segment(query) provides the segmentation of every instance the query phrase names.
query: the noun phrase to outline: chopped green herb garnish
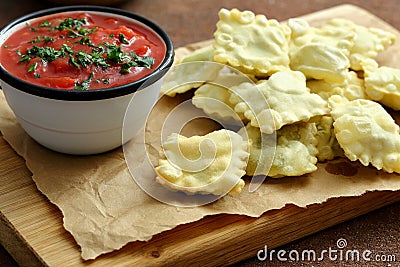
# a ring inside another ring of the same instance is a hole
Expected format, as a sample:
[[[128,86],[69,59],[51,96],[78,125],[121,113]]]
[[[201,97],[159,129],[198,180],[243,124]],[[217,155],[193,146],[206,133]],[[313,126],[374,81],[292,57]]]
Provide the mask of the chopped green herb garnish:
[[[34,76],[36,78],[40,78],[41,76],[39,74],[35,73]]]
[[[33,46],[32,48],[28,49],[26,55],[27,55],[32,58],[37,57],[49,62],[54,61],[55,59],[64,57],[64,53],[60,50],[57,50],[52,47],[47,47],[49,46],[43,47]]]
[[[92,56],[93,64],[98,67],[100,67],[104,70],[108,68],[111,65],[109,64],[108,64],[106,59],[103,55],[99,53],[94,52],[90,55]]]
[[[120,43],[125,44],[129,44],[129,42],[126,38],[124,34],[120,33],[119,36],[119,38],[118,38],[120,42]]]
[[[18,61],[20,62],[23,63],[21,62],[26,62],[30,60],[30,56],[27,54],[23,54],[18,50],[15,52],[22,58]]]
[[[78,30],[76,30],[68,29],[68,32],[67,37],[70,38],[76,38],[85,36],[91,34],[97,30],[97,27],[92,29],[86,28],[81,28]]]
[[[83,45],[86,45],[92,47],[96,47],[91,41],[89,37],[85,36],[83,37],[79,40],[74,42],[75,43],[79,43]]]
[[[123,51],[121,47],[113,44],[105,43],[104,44],[104,45],[107,49],[106,53],[107,59],[108,59],[113,62],[119,64],[123,63],[125,61],[129,61],[130,59],[129,55],[128,55],[125,53]]]
[[[5,50],[6,49],[9,48],[9,45],[4,45]]]
[[[42,41],[42,40],[41,36],[37,36],[36,38],[29,41],[29,43],[37,43]]]
[[[48,46],[44,47],[33,46],[32,48],[28,49],[27,50],[26,54],[22,54],[19,50],[17,50],[17,54],[22,58],[18,61],[20,62],[24,62],[28,61],[33,58],[38,57],[42,59],[44,61],[50,62],[55,60],[55,59],[64,57],[64,49],[58,50]]]
[[[139,67],[143,67],[150,68],[154,63],[154,58],[146,56],[142,57],[138,56],[136,53],[132,52],[130,52],[131,55],[134,60],[138,65]]]
[[[41,23],[40,22],[39,27],[50,27],[51,25],[52,24],[48,21],[45,21]]]
[[[56,29],[60,31],[67,29],[67,30],[74,29],[78,29],[88,22],[86,20],[85,18],[79,19],[66,18],[56,27],[53,28]]]
[[[37,62],[36,62],[32,64],[31,64],[28,69],[28,73],[33,72],[35,69],[37,65]]]
[[[47,36],[43,36],[43,40],[45,43],[50,42],[55,42],[55,39],[52,37]]]
[[[129,73],[129,69],[135,65],[135,63],[131,61],[123,64],[122,64],[121,68],[120,73],[123,74]]]
[[[131,61],[125,62],[127,63],[122,64],[122,68],[120,72],[123,74],[127,73],[131,67],[143,67],[150,68],[154,63],[154,58],[150,57],[140,57],[135,54],[137,53],[132,52],[130,53],[132,57]]]
[[[79,69],[80,69],[80,67],[78,63],[76,61],[74,57],[70,54],[69,57],[69,64],[70,64]]]
[[[36,43],[44,41],[46,43],[50,42],[54,42],[56,40],[52,37],[46,36],[37,36],[36,38],[29,41],[29,43]]]
[[[63,52],[61,53],[65,53],[72,54],[74,53],[74,51],[71,47],[66,44],[63,44],[60,50]]]
[[[93,63],[93,59],[91,55],[83,51],[78,51],[80,52],[76,53],[76,57],[79,64],[86,68],[89,64]]]
[[[74,88],[77,90],[88,90],[90,88],[90,84],[94,75],[93,71],[89,76],[88,79],[84,80],[80,83],[78,82],[76,83]]]
[[[114,33],[109,34],[109,38],[118,38],[119,45],[106,42],[96,45],[92,41],[89,36],[99,29],[97,27],[91,28],[87,26],[87,20],[84,18],[79,19],[68,18],[60,22],[58,26],[53,26],[50,21],[45,21],[39,24],[39,27],[48,27],[49,32],[57,30],[61,32],[58,37],[54,37],[43,35],[39,35],[29,41],[31,44],[42,43],[39,45],[34,45],[23,53],[17,49],[17,53],[20,57],[19,62],[29,64],[30,59],[39,58],[45,64],[53,61],[59,58],[67,58],[69,64],[78,69],[87,68],[91,65],[102,68],[104,71],[111,66],[120,68],[120,73],[125,74],[130,72],[130,68],[135,67],[141,67],[150,68],[154,63],[154,58],[146,56],[142,57],[133,52],[125,52],[122,48],[123,44],[129,44],[129,41],[123,33],[119,33],[117,37]],[[110,84],[110,78],[97,79],[93,79],[94,74],[93,71],[87,79],[75,84],[75,89],[80,90],[87,90],[92,82]],[[67,40],[59,49],[49,46],[42,45],[50,42],[55,43],[55,38],[67,38],[76,38],[76,40]],[[33,73],[36,78],[40,78],[40,75],[35,73],[35,70],[39,61],[36,61],[28,67],[28,72]],[[91,52],[88,52],[86,48],[79,51],[73,49],[72,45],[78,43],[85,46],[91,47]],[[29,26],[32,31],[39,29]],[[107,34],[102,37],[107,38]]]
[[[67,37],[70,38],[75,38],[83,36],[81,35],[77,32],[70,29],[68,31]]]

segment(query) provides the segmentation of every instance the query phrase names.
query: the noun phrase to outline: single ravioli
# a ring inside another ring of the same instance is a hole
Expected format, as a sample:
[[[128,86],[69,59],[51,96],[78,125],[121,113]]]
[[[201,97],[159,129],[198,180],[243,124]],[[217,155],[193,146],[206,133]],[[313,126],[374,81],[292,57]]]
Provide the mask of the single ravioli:
[[[360,64],[363,59],[370,58],[375,59],[378,54],[394,44],[396,37],[394,34],[374,27],[366,27],[355,23],[350,20],[341,18],[336,18],[327,22],[320,27],[311,27],[302,19],[290,19],[288,24],[292,31],[292,38],[290,48],[291,51],[295,51],[303,45],[311,43],[322,43],[332,45],[342,50],[345,55],[349,57],[350,64],[350,68],[357,71],[362,69]]]
[[[317,130],[316,137],[317,141],[317,147],[318,153],[317,155],[318,161],[322,162],[333,159],[337,157],[344,157],[344,154],[337,140],[334,132],[333,123],[333,118],[328,115],[326,116],[322,116],[313,120],[316,124]]]
[[[346,55],[349,55],[351,50],[354,45],[355,33],[355,24],[350,21],[341,19],[334,19],[330,20],[318,27],[313,27],[309,26],[308,22],[300,18],[288,19],[288,25],[291,30],[290,51],[296,53],[298,49],[299,49],[305,45],[314,44],[323,44],[335,47],[341,51]]]
[[[357,71],[362,69],[361,62],[368,58],[375,59],[379,53],[387,49],[387,48],[395,43],[396,37],[394,34],[377,28],[371,27],[366,27],[359,25],[355,25],[356,29],[356,35],[354,41],[354,45],[351,50],[350,59],[351,68]]]
[[[243,140],[241,136],[233,131],[222,129],[203,136],[199,136],[185,137],[175,133],[169,136],[166,141],[162,144],[163,148],[162,159],[160,159],[159,164],[155,169],[158,176],[155,180],[167,188],[174,190],[182,191],[189,194],[205,194],[224,195],[227,193],[240,193],[244,185],[244,181],[240,178],[245,175],[245,171],[249,155],[248,148],[248,142]]]
[[[246,171],[247,175],[266,175],[273,178],[280,178],[286,176],[300,176],[315,171],[317,168],[316,164],[317,160],[316,156],[318,152],[316,147],[317,143],[316,135],[317,131],[315,123],[300,123],[285,126],[277,132],[276,140],[274,135],[267,135],[260,132],[259,128],[248,125],[237,132],[243,136],[247,134],[250,145],[250,156]]]
[[[320,43],[311,43],[302,46],[291,55],[290,62],[290,68],[293,70],[300,71],[309,79],[316,79],[323,80],[329,83],[343,83],[345,79],[351,63],[345,53],[340,49],[332,45]]]
[[[316,123],[301,122],[299,123],[288,125],[277,131],[277,148],[272,166],[268,176],[275,178],[286,176],[298,176],[313,172],[317,170],[317,165],[316,167],[318,150],[316,146],[318,142],[316,136],[317,132]]]
[[[364,71],[365,89],[366,94],[373,100],[377,101],[382,104],[395,110],[400,110],[400,69],[389,67],[383,66],[379,67],[375,60],[368,59],[370,60],[365,60],[361,63],[363,67]]]
[[[217,23],[217,29],[214,35],[214,44],[215,48],[214,53],[214,60],[217,62],[230,65],[248,74],[252,74],[265,77],[277,71],[289,68],[289,57],[288,53],[289,49],[290,29],[288,26],[281,24],[276,20],[272,19],[268,20],[264,15],[256,15],[250,11],[244,11],[242,12],[237,9],[228,10],[223,8],[218,12],[219,20]]]
[[[319,79],[324,80],[330,83],[343,83],[346,73],[350,65],[348,57],[352,48],[355,35],[355,30],[348,25],[344,26],[347,22],[337,19],[331,20],[319,27],[312,27],[303,19],[289,19],[288,24],[292,31],[290,43],[290,66],[292,70],[297,70],[302,72],[310,79]]]
[[[371,164],[379,170],[382,169],[390,173],[395,172],[400,173],[400,140],[399,127],[392,118],[380,104],[371,100],[361,99],[349,101],[342,97],[338,96],[332,96],[329,100],[329,104],[332,110],[331,114],[334,120],[334,129],[336,137],[346,156],[352,161],[358,160],[365,166]]]
[[[238,71],[228,67],[226,67],[220,71],[214,81],[205,84],[196,89],[192,101],[193,105],[203,110],[207,114],[215,119],[227,121],[245,120],[244,116],[239,116],[234,110],[234,106],[229,102],[232,92],[231,87],[239,85],[243,83],[252,83],[252,79]]]
[[[220,64],[214,62],[202,61],[196,61],[194,62],[190,62],[178,64],[173,66],[168,72],[163,80],[161,88],[161,93],[169,96],[173,97],[177,94],[181,94],[193,89],[200,87],[201,85],[205,83],[213,80],[217,77],[218,73],[224,66]]]
[[[312,94],[306,86],[306,78],[301,72],[287,70],[289,71],[281,71],[274,74],[267,80],[261,82],[254,86],[253,85],[233,87],[236,94],[232,95],[230,100],[235,106],[235,111],[239,113],[243,113],[245,117],[249,119],[252,126],[260,128],[262,133],[270,134],[279,129],[286,124],[290,124],[301,121],[306,121],[315,116],[329,114],[329,109],[326,101],[316,94]],[[265,97],[260,97],[260,92]]]
[[[317,94],[323,98],[324,100],[328,100],[330,96],[335,95],[340,95],[345,97],[349,100],[362,99],[366,98],[364,80],[358,77],[357,73],[353,71],[349,71],[346,75],[345,80],[342,84],[335,84],[329,83],[323,80],[311,80],[307,81],[307,86],[311,92]]]

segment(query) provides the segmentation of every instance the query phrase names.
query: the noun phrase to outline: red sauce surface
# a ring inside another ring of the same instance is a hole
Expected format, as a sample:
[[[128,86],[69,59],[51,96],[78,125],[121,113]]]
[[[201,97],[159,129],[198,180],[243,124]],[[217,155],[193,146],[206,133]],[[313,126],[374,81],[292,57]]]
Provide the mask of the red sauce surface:
[[[139,79],[154,71],[161,63],[166,53],[166,47],[161,38],[150,30],[132,21],[122,19],[89,12],[67,12],[44,17],[35,20],[25,27],[13,33],[2,45],[0,49],[0,62],[7,71],[25,81],[42,86],[60,89],[76,89],[81,90],[106,88],[126,84]],[[60,51],[67,46],[69,53],[64,50],[63,55],[53,60],[46,60],[36,55],[23,56],[28,54],[28,50],[38,49],[38,47]],[[90,57],[94,51],[102,56],[108,66],[106,67],[92,63],[82,65],[78,60],[78,54]],[[155,61],[150,66],[132,66],[124,68],[123,64],[133,59],[132,51],[140,58],[151,58]],[[85,23],[77,27],[61,29],[60,23],[69,19],[81,20]],[[110,52],[110,47],[114,49],[118,48],[123,56],[120,62],[116,62],[107,57]]]

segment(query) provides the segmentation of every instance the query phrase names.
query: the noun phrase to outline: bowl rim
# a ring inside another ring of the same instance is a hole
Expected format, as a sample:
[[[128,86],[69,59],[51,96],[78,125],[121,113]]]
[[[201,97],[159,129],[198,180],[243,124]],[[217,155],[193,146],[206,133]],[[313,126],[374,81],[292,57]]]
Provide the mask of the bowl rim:
[[[87,101],[113,98],[131,94],[152,84],[161,78],[169,69],[172,65],[174,60],[174,49],[172,41],[166,32],[162,28],[152,21],[142,16],[135,13],[117,8],[92,5],[74,5],[70,6],[63,6],[50,8],[26,14],[12,21],[4,26],[0,30],[0,35],[4,34],[18,24],[30,20],[53,14],[60,13],[78,11],[89,11],[104,13],[114,14],[131,19],[135,20],[147,26],[157,34],[158,34],[163,41],[166,47],[166,52],[163,61],[154,71],[142,78],[127,84],[101,89],[83,91],[71,89],[67,90],[59,89],[33,84],[16,77],[11,74],[0,64],[0,80],[20,91],[41,97],[58,100],[81,101]]]

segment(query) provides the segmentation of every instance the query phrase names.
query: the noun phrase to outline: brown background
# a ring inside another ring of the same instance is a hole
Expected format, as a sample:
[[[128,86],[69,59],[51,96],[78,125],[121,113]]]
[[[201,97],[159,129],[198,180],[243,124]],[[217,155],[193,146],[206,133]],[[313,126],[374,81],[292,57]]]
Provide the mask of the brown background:
[[[221,7],[230,8],[236,7],[242,10],[246,9],[265,14],[269,18],[275,18],[279,20],[283,20],[293,17],[302,15],[341,4],[350,3],[365,9],[381,18],[396,28],[400,30],[400,17],[398,13],[398,7],[400,3],[398,0],[355,0],[351,1],[329,0],[237,0],[231,1],[209,0],[133,0],[118,5],[118,7],[135,12],[148,18],[161,25],[173,40],[175,47],[179,47],[191,43],[212,38],[217,20],[217,12]],[[312,249],[317,251],[336,247],[336,241],[340,238],[345,238],[348,244],[346,248],[362,251],[368,249],[380,255],[395,255],[397,262],[376,262],[372,263],[360,262],[344,262],[332,261],[326,258],[321,262],[282,262],[277,260],[261,262],[255,257],[237,264],[237,266],[347,266],[400,266],[400,203],[396,203],[313,235],[291,243],[278,249],[303,251]],[[0,0],[0,27],[19,16],[34,11],[54,6],[56,5],[47,1],[33,0]],[[0,245],[0,266],[18,266]]]

